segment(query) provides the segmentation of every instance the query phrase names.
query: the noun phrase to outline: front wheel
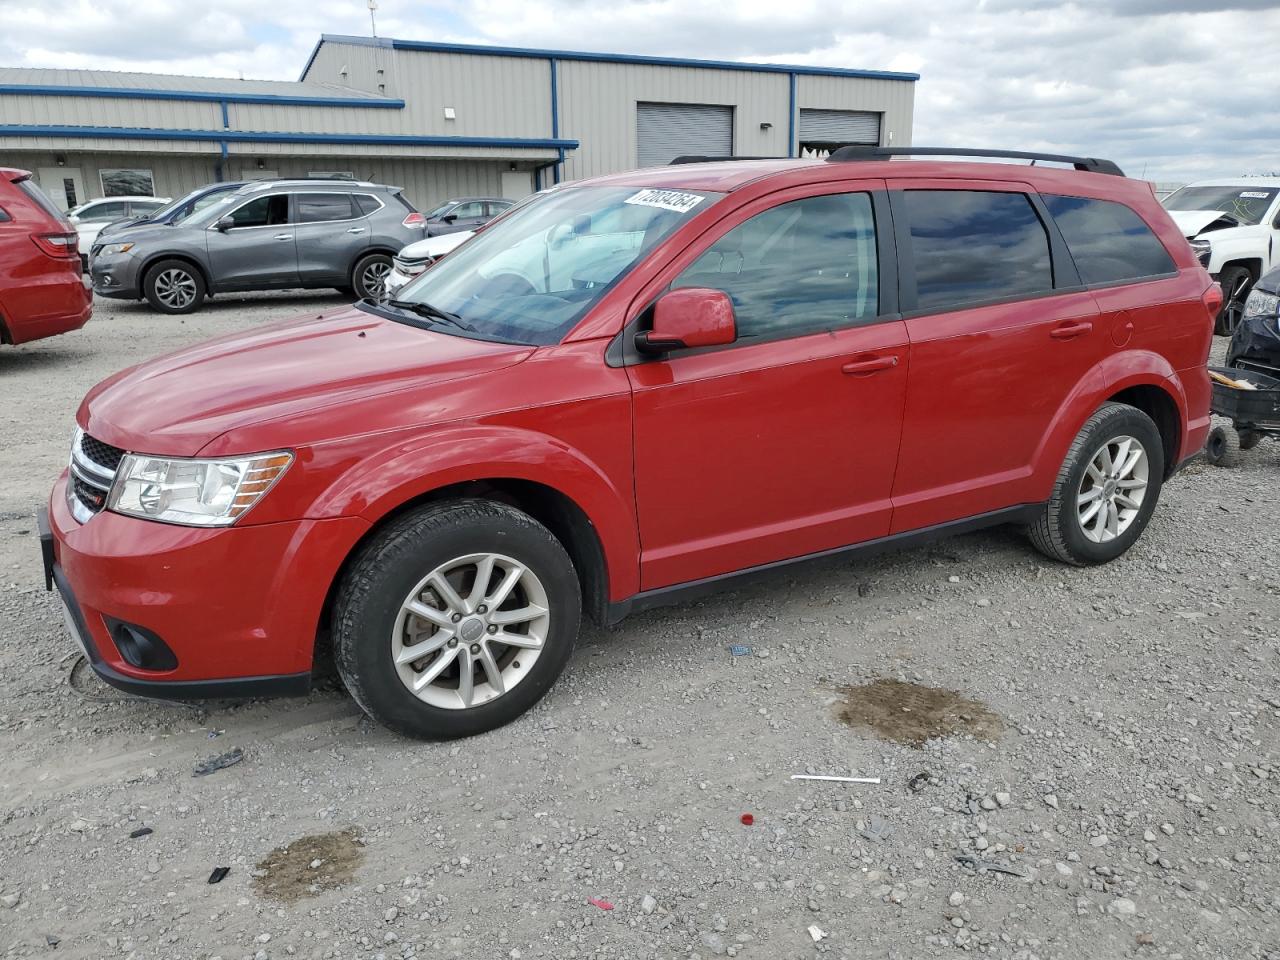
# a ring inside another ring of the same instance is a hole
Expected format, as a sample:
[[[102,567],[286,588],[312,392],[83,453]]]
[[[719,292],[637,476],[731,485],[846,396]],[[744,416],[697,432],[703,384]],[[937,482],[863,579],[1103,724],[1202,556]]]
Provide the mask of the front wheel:
[[[421,739],[450,739],[478,734],[508,723],[527,711],[544,695],[564,669],[576,641],[581,615],[580,587],[573,564],[561,543],[540,522],[509,506],[481,499],[425,506],[393,522],[363,549],[343,580],[334,606],[333,629],[335,660],[348,691],[369,715],[400,734]]]
[[[148,270],[143,281],[143,293],[153,309],[166,314],[187,314],[198,310],[206,296],[205,283],[200,271],[188,262],[174,259],[161,261]]]
[[[1029,531],[1033,546],[1049,557],[1075,565],[1093,565],[1107,562],[1123,554],[1137,541],[1148,522],[1160,495],[1165,466],[1162,441],[1154,422],[1144,412],[1125,404],[1105,403],[1087,420],[1067,453],[1050,498]]]
[[[1222,270],[1220,274],[1220,283],[1224,298],[1222,308],[1215,324],[1215,334],[1232,336],[1244,315],[1245,304],[1254,284],[1251,272],[1245,267],[1233,266]]]

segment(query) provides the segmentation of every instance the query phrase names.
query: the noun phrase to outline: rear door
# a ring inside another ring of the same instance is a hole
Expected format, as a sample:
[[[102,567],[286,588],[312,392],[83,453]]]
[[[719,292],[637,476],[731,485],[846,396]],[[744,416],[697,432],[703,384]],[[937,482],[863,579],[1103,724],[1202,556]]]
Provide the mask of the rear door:
[[[455,218],[451,223],[443,224],[439,232],[444,233],[475,230],[488,219],[486,211],[488,205],[482,201],[469,201],[459,204],[448,213]]]
[[[648,300],[673,287],[707,287],[725,291],[735,305],[738,341],[724,348],[682,350],[629,365],[634,411],[635,489],[642,547],[642,588],[652,590],[884,536],[890,528],[890,495],[909,361],[905,326],[894,312],[896,286],[883,181],[841,183],[838,194],[830,184],[795,189],[756,200],[733,214],[664,270],[644,296]]]
[[[223,231],[212,225],[205,232],[214,289],[220,290],[285,288],[299,286],[298,260],[293,226],[290,215],[290,198],[287,192],[261,195],[245,201],[224,216],[220,222],[230,219],[232,225]]]
[[[952,180],[890,180],[902,283],[902,308],[912,349],[900,456],[893,489],[895,533],[974,516],[1038,499],[1031,477],[1033,461],[1057,411],[1085,377],[1114,346],[1093,297],[1082,285],[1057,231],[1036,194],[1027,184]]]
[[[354,203],[351,194],[342,192],[317,192],[295,194],[295,238],[297,249],[299,280],[305,286],[344,285],[348,283],[351,268],[370,243],[370,232],[367,218]]]

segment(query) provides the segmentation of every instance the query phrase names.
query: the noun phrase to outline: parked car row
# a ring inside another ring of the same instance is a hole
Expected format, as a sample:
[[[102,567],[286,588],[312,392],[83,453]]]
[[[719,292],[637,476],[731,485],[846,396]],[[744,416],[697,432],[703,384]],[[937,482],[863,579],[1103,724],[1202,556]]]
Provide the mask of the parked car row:
[[[569,661],[583,615],[606,622],[784,564],[841,551],[873,552],[1002,522],[1025,526],[1036,549],[1068,565],[1102,564],[1126,553],[1148,525],[1165,481],[1205,444],[1211,391],[1206,361],[1222,294],[1148,187],[1105,161],[1071,158],[1075,169],[888,159],[900,148],[843,148],[826,161],[701,162],[603,177],[559,188],[495,220],[396,292],[153,359],[97,385],[77,411],[70,469],[56,481],[41,528],[45,572],[92,667],[110,684],[145,695],[187,698],[306,692],[318,643],[331,643],[337,668],[359,706],[391,728],[419,738],[468,736],[511,721],[541,699]],[[189,218],[216,248],[226,233],[255,229],[265,247],[320,207],[315,183],[259,186]],[[393,206],[395,197],[357,183],[325,195],[330,237],[341,243],[364,195]],[[234,217],[249,205],[257,224]]]

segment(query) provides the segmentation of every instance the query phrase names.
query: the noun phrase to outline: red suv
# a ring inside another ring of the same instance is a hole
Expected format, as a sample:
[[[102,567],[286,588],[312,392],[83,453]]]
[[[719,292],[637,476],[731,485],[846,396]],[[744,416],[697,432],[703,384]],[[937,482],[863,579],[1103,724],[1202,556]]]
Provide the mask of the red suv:
[[[25,171],[0,167],[0,344],[19,344],[79,329],[89,320],[92,295],[83,282],[77,231]]]
[[[1204,443],[1210,416],[1206,360],[1221,295],[1145,182],[1126,179],[1111,163],[1073,158],[1074,168],[888,159],[886,150],[841,149],[827,161],[703,162],[609,176],[557,189],[479,234],[385,303],[363,303],[214,341],[124,371],[94,388],[79,407],[70,467],[53,488],[44,540],[46,570],[93,665],[108,683],[143,694],[182,697],[305,692],[318,643],[330,643],[348,690],[371,716],[410,736],[454,738],[508,723],[542,697],[568,662],[583,611],[604,623],[742,575],[841,550],[879,550],[1002,522],[1024,525],[1037,549],[1068,564],[1101,564],[1126,552],[1148,523],[1164,481]]]

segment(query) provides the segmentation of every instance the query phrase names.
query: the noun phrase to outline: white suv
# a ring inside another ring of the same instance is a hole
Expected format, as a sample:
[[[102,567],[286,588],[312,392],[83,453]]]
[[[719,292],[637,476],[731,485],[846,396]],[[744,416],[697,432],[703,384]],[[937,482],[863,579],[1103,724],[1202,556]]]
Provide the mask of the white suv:
[[[1280,177],[1250,177],[1230,180],[1207,180],[1185,186],[1165,198],[1163,202],[1175,222],[1189,240],[1201,263],[1221,283],[1224,293],[1224,306],[1218,319],[1216,332],[1230,336],[1240,321],[1246,299],[1258,278],[1280,263]]]

